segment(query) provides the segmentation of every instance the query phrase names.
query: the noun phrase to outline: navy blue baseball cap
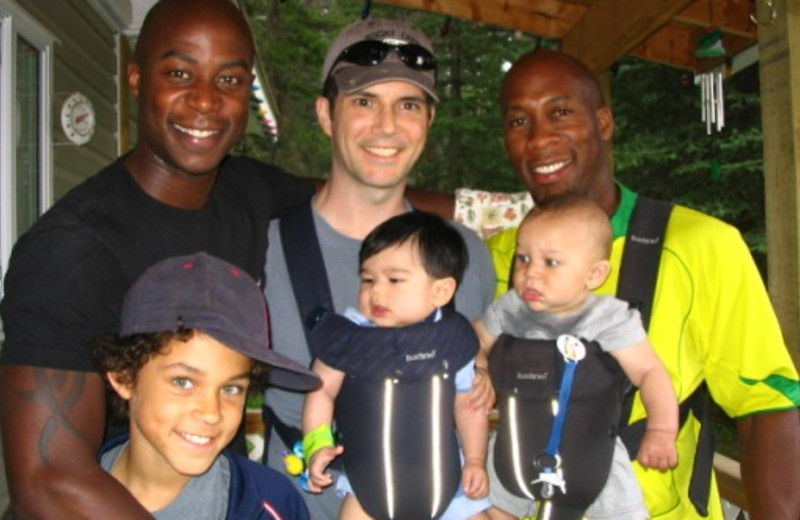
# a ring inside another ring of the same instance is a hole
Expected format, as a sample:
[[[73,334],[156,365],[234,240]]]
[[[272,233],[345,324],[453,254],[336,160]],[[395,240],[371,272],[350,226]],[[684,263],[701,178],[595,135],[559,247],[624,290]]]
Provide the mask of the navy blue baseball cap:
[[[314,373],[298,363],[275,352],[270,348],[269,339],[268,310],[261,289],[247,273],[227,262],[203,252],[169,258],[147,269],[129,289],[123,303],[119,335],[124,336],[133,334],[172,331],[182,328],[199,330],[234,350],[271,366],[268,377],[269,383],[289,390],[306,391],[319,387],[321,381]]]

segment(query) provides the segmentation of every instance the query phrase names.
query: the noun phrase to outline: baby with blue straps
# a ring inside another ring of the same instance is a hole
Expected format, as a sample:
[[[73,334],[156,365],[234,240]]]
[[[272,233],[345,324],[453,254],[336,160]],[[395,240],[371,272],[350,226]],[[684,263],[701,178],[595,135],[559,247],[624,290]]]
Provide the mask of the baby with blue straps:
[[[477,365],[484,367],[488,356],[490,372],[496,373],[491,352],[498,338],[505,335],[528,340],[551,340],[568,335],[596,343],[617,362],[633,385],[639,387],[648,414],[646,431],[636,459],[646,468],[656,471],[674,467],[677,463],[675,440],[678,429],[678,403],[668,373],[649,341],[637,311],[624,302],[611,296],[594,295],[592,291],[602,285],[609,273],[612,232],[608,216],[594,201],[578,195],[568,194],[537,205],[527,214],[518,231],[513,273],[513,288],[493,303],[484,316],[474,322],[482,346]],[[585,518],[612,518],[604,512],[612,509],[616,520],[641,520],[649,516],[624,445],[617,439],[608,479],[585,514]],[[493,441],[489,459],[491,483],[492,518],[502,519],[526,516],[536,509],[536,502],[509,491],[499,476],[507,462],[498,456],[500,442]],[[570,506],[569,476],[565,471],[566,485],[558,485],[566,508]],[[608,429],[594,425],[597,436],[608,435]],[[588,462],[583,462],[583,471],[578,466],[578,473],[585,472]],[[511,461],[529,466],[529,460]],[[625,514],[619,513],[621,503],[625,505]],[[544,479],[554,476],[542,473]],[[554,424],[560,424],[557,414]]]

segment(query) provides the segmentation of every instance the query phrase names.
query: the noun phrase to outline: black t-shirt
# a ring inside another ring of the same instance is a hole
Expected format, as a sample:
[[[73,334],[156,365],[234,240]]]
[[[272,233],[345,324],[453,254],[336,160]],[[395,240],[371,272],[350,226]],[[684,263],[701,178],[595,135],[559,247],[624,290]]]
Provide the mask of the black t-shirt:
[[[149,266],[168,257],[206,251],[244,269],[257,280],[262,281],[269,220],[312,197],[313,185],[276,168],[248,158],[228,157],[221,166],[217,181],[206,206],[199,210],[186,210],[165,205],[148,196],[134,181],[120,159],[74,189],[54,205],[14,246],[5,282],[5,295],[0,308],[6,338],[0,357],[0,364],[34,366],[83,371],[94,370],[87,349],[95,337],[118,332],[121,303],[129,286]]]

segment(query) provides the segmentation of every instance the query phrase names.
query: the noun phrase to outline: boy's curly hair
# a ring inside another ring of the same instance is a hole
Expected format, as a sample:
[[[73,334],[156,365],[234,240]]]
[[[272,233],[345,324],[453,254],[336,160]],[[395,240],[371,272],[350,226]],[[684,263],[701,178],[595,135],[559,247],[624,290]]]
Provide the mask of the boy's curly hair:
[[[96,367],[103,377],[110,396],[110,405],[113,413],[120,418],[126,418],[128,413],[128,401],[120,397],[108,381],[107,372],[118,373],[118,380],[123,384],[132,386],[136,384],[138,373],[147,362],[155,356],[165,354],[168,347],[173,341],[187,342],[199,332],[194,329],[180,328],[175,331],[166,331],[154,333],[133,334],[128,336],[110,335],[99,338],[93,344],[92,357]],[[251,360],[250,382],[249,393],[261,392],[266,384],[269,366],[259,361]]]

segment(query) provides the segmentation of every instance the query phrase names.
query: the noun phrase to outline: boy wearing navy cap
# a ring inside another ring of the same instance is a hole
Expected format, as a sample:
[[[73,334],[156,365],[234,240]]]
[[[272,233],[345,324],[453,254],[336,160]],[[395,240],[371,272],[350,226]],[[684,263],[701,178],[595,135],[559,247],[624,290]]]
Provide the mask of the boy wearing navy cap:
[[[268,316],[262,293],[253,279],[233,265],[204,253],[165,259],[146,271],[132,286],[124,299],[119,334],[98,340],[94,350],[95,361],[112,389],[115,411],[128,414],[130,434],[110,441],[101,452],[101,466],[119,480],[155,518],[264,519],[308,519],[308,514],[302,499],[286,478],[271,469],[225,450],[241,423],[246,397],[250,388],[266,382],[301,392],[317,387],[320,381],[312,372],[269,349]]]

